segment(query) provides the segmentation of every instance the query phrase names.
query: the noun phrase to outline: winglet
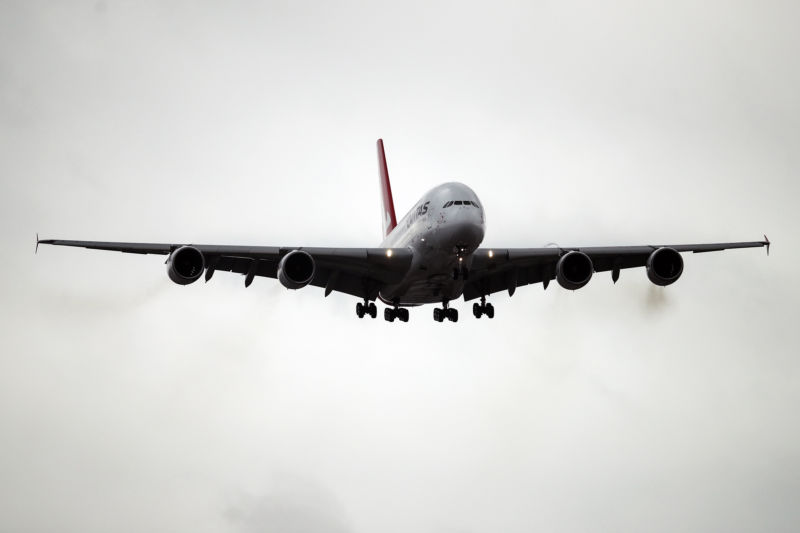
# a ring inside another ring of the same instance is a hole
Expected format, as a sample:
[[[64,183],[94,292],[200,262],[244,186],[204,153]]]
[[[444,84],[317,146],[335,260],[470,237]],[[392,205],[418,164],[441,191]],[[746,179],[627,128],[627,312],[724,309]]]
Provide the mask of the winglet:
[[[38,232],[36,234],[36,241],[35,254],[38,254],[38,250],[39,242],[40,242]]]
[[[764,233],[764,240],[765,238],[764,244],[766,247],[766,251],[767,255],[769,255],[770,245],[771,244],[767,236]]]

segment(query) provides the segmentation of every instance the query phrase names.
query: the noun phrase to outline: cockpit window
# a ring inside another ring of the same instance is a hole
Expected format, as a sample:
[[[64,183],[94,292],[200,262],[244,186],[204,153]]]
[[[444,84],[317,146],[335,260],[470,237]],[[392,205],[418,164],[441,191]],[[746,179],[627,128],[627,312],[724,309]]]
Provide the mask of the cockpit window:
[[[463,200],[461,201],[450,201],[446,202],[443,206],[443,208],[447,208],[452,206],[455,205],[460,206],[462,205],[467,206],[471,205],[477,208],[481,208],[480,207],[475,201]]]

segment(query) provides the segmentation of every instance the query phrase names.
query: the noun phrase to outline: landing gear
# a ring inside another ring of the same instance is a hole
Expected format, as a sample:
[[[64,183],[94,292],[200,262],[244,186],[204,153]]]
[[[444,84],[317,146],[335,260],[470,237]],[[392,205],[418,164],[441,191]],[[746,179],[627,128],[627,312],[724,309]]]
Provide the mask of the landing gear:
[[[453,279],[456,280],[460,279],[467,280],[469,276],[469,270],[464,264],[464,258],[467,253],[467,247],[462,245],[457,245],[455,251],[458,259],[458,263],[457,267],[453,269]]]
[[[373,320],[377,315],[377,308],[374,302],[369,302],[365,300],[364,304],[360,302],[356,304],[356,313],[359,318],[363,318],[365,315],[369,315]]]
[[[452,322],[458,322],[458,309],[449,308],[447,302],[443,302],[443,308],[434,308],[433,312],[433,316],[434,320],[438,322],[443,322],[446,318]]]
[[[453,271],[453,279],[456,280],[460,279],[467,280],[469,276],[469,268],[462,266],[459,268],[455,268]]]
[[[409,318],[409,312],[407,308],[394,307],[396,308],[386,308],[384,311],[384,319],[389,322],[393,322],[396,318],[403,322],[408,322]]]
[[[494,308],[492,304],[487,304],[484,296],[483,298],[482,296],[480,304],[476,303],[473,304],[473,315],[478,319],[485,314],[491,320],[494,316]]]

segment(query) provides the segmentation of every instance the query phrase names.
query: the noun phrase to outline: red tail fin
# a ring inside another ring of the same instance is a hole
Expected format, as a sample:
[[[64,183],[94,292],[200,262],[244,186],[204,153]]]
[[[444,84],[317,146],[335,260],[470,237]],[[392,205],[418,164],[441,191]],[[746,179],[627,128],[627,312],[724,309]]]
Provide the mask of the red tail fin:
[[[396,226],[397,224],[387,165],[384,151],[384,147],[382,139],[378,139],[377,144],[378,160],[382,198],[382,216],[384,236],[388,235]]]

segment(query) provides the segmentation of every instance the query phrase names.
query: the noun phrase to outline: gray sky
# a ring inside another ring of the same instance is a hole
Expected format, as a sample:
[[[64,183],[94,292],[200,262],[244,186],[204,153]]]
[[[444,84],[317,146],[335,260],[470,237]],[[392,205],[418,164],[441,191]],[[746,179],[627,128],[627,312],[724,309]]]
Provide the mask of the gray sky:
[[[394,532],[797,531],[800,469],[798,301],[800,133],[800,43],[797,2],[493,2],[488,4],[412,2],[0,2],[0,230],[5,246],[0,292],[0,531]],[[684,276],[665,290],[650,286],[643,271],[625,271],[615,287],[606,273],[576,293],[536,286],[493,297],[496,319],[474,321],[462,301],[459,324],[434,324],[429,308],[413,310],[408,325],[356,319],[353,298],[311,288],[291,293],[272,280],[258,279],[246,290],[241,277],[220,272],[211,283],[177,287],[166,276],[162,258],[46,247],[33,256],[34,232],[53,238],[235,244],[373,246],[381,240],[375,140],[384,137],[398,212],[404,212],[426,189],[454,177],[473,187],[489,214],[486,243],[495,246],[579,245],[756,240],[765,231],[776,245],[768,259],[760,249],[687,256]]]

